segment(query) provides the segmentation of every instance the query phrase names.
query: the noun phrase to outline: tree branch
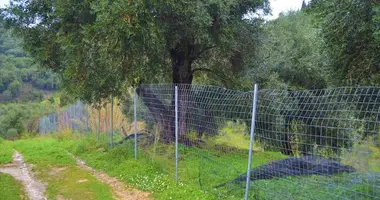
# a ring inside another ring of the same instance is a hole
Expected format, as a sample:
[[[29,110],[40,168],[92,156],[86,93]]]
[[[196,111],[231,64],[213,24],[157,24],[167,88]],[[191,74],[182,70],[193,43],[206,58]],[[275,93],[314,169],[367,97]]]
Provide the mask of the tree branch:
[[[216,47],[216,45],[211,46],[207,47],[206,47],[203,49],[198,53],[198,57],[206,51],[210,50],[211,49]]]
[[[216,47],[218,46],[214,45],[213,46],[209,46],[204,48],[205,49],[200,50],[199,53],[198,53],[190,59],[195,60],[199,58],[200,58],[201,54],[205,53],[204,52]]]
[[[213,70],[206,68],[196,68],[192,70],[191,73],[193,74],[197,71],[201,71],[214,72]]]

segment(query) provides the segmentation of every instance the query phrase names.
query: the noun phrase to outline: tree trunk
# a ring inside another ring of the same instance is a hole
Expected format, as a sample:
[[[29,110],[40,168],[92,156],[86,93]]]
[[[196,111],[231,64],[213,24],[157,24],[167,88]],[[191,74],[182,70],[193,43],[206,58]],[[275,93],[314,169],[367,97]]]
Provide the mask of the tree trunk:
[[[183,137],[188,129],[187,124],[187,116],[189,100],[190,98],[191,86],[193,78],[192,70],[191,66],[193,61],[192,57],[194,49],[192,45],[188,45],[181,48],[178,44],[177,47],[171,50],[172,70],[173,85],[178,85],[178,124],[179,128],[178,129],[178,134],[181,139],[185,139]],[[172,102],[173,108],[175,104],[174,100],[174,96],[173,94]],[[173,117],[175,114],[173,112]]]
[[[172,68],[173,87],[172,90],[171,105],[165,105],[158,97],[154,95],[152,91],[148,88],[141,86],[137,87],[137,94],[142,98],[143,102],[148,109],[150,113],[153,117],[158,126],[160,134],[160,138],[166,142],[170,142],[174,141],[175,137],[175,97],[174,86],[178,84],[178,96],[179,136],[184,136],[187,130],[186,116],[190,94],[191,88],[192,79],[193,79],[191,68],[192,61],[192,55],[193,51],[191,45],[186,46],[186,48],[179,48],[179,44],[177,47],[171,50]]]
[[[174,122],[173,108],[170,106],[165,106],[163,102],[156,96],[154,94],[151,89],[143,86],[139,86],[138,88],[137,86],[136,92],[142,100],[145,106],[147,107],[155,122],[158,126],[160,137],[163,141],[168,142],[174,141],[174,131],[173,120]]]
[[[286,155],[293,155],[292,147],[291,142],[291,127],[292,119],[290,117],[286,117],[285,123],[286,125],[286,131],[282,137],[281,138],[281,153],[285,154]]]

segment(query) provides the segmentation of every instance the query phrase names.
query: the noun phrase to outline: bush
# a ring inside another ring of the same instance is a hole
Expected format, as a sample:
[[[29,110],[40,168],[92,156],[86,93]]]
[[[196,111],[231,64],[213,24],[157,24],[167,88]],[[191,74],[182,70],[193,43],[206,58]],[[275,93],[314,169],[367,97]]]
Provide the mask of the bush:
[[[18,129],[12,128],[10,129],[8,129],[6,133],[5,138],[9,140],[14,140],[18,138],[19,138],[19,134],[17,130]]]
[[[72,97],[73,96],[65,92],[62,92],[60,96],[60,106],[63,107],[67,105],[73,104],[75,101],[76,100]]]

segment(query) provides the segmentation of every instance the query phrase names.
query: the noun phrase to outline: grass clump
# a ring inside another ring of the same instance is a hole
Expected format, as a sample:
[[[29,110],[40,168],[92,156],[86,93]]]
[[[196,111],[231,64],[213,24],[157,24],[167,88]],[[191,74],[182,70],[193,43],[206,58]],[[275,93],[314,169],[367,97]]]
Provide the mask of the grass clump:
[[[12,176],[5,174],[0,173],[0,199],[3,200],[25,200],[27,199],[24,193],[22,185],[13,178]]]

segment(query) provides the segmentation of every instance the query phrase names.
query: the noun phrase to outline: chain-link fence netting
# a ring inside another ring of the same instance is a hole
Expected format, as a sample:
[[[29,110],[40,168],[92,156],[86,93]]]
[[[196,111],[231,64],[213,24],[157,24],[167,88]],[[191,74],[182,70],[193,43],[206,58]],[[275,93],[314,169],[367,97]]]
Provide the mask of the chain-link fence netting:
[[[379,141],[380,88],[372,87],[350,87],[319,90],[289,91],[261,90],[259,96],[256,135],[255,139],[266,152],[282,153],[286,158],[252,169],[253,192],[266,199],[322,199],[380,199],[380,178]]]
[[[73,127],[74,132],[101,132],[110,137],[110,128],[114,127],[115,141],[120,143],[128,141],[137,145],[135,151],[137,158],[151,161],[152,165],[159,168],[172,179],[211,194],[217,199],[243,199],[246,193],[247,180],[251,182],[249,189],[249,199],[380,199],[380,126],[379,122],[380,108],[380,87],[352,87],[315,90],[292,91],[280,90],[259,90],[258,94],[257,109],[253,108],[254,92],[235,91],[213,86],[161,84],[163,85],[141,85],[135,89],[135,96],[122,102],[116,100],[112,115],[112,127],[110,117],[111,106],[108,102],[101,109],[88,106],[84,109],[68,107],[65,111],[45,117],[40,121],[40,133],[59,131],[62,126]],[[253,110],[257,110],[253,137],[251,137],[251,123]],[[250,148],[253,152],[249,178],[247,179],[247,172]],[[124,148],[135,148],[131,143]],[[253,147],[250,146],[250,139],[254,139]],[[129,96],[134,96],[131,90]]]
[[[53,113],[44,117],[40,119],[39,126],[39,134],[44,135],[54,133],[59,131],[68,130],[66,129],[72,130],[72,132],[84,133],[88,132],[88,112],[85,104],[78,101],[74,104],[68,107],[64,110],[60,112]]]
[[[57,109],[56,112],[43,117],[39,121],[39,131],[40,135],[46,135],[54,133],[68,133],[80,135],[88,135],[96,137],[98,139],[107,140],[112,145],[116,145],[124,137],[133,132],[132,122],[126,115],[124,103],[118,100],[114,100],[114,102],[112,100],[101,103],[102,105],[91,106],[78,101],[74,104],[64,108]]]
[[[250,138],[249,133],[249,126],[252,115],[253,92],[240,92],[217,87],[193,85],[178,85],[177,108],[178,158],[179,162],[178,173],[180,183],[191,185],[203,190],[216,193],[220,197],[244,196],[244,189],[243,184],[233,184],[229,181],[247,171],[247,161]],[[138,110],[138,120],[146,123],[146,131],[150,138],[144,145],[139,141],[141,150],[157,161],[165,163],[169,174],[175,175],[175,150],[176,118],[175,85],[141,85],[136,91],[139,97]],[[226,188],[219,186],[226,182],[230,187]]]

